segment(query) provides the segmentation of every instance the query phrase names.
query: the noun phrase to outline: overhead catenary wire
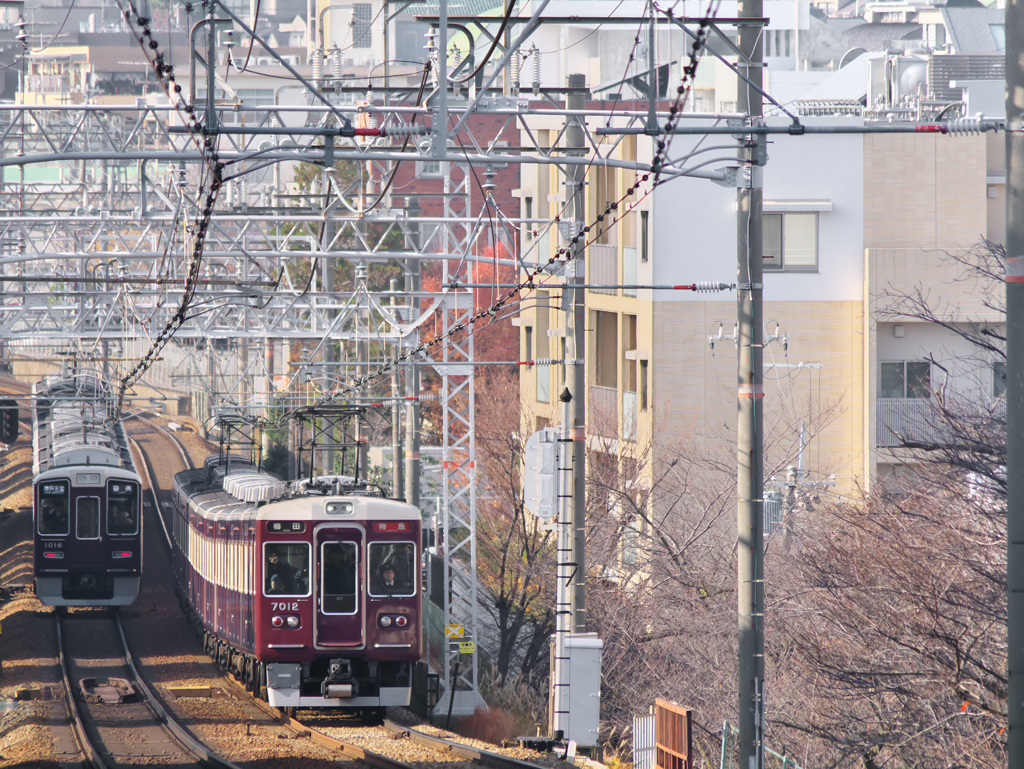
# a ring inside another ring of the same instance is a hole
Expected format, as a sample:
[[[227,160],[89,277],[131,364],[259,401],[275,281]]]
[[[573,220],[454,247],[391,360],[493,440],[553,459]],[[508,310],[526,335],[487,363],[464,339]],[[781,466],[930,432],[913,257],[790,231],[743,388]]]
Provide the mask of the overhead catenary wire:
[[[223,165],[218,166],[219,160],[210,160],[216,157],[214,142],[208,137],[203,141],[193,136],[203,151],[204,159],[208,160],[200,185],[201,190],[209,183],[211,189],[207,193],[203,206],[197,206],[196,221],[192,228],[194,240],[193,259],[190,271],[197,270],[202,254],[202,248],[205,237],[205,228],[209,226],[209,217],[216,197],[216,193],[223,181],[220,175]],[[622,218],[615,213],[616,209],[644,183],[650,180],[652,174],[648,173],[638,177],[636,183],[630,187],[626,194],[606,207],[603,213],[598,215],[597,222],[602,223],[607,219],[611,227]],[[165,88],[174,86],[170,67],[163,62],[158,52],[150,61]],[[139,26],[143,29],[143,34],[135,33],[141,45],[152,45],[152,50],[156,51],[155,41],[150,40],[151,36],[148,26],[148,19],[141,18],[136,9],[131,5],[131,12]],[[483,316],[479,312],[476,316],[456,325],[445,337],[449,337],[463,331],[472,332],[472,325]],[[660,183],[658,171],[663,154],[663,147],[659,147],[656,157],[660,162],[654,165],[652,172],[655,176],[653,187]],[[507,296],[487,309],[491,318],[494,313],[510,301],[511,297]],[[175,316],[175,320],[184,317],[190,298],[190,292],[186,292],[183,298],[183,309]],[[543,267],[533,271],[531,278],[519,286],[528,290],[532,288],[531,281],[533,276],[543,273]],[[571,245],[575,245],[583,235],[591,230],[589,226],[573,237]],[[198,122],[195,118],[193,109],[186,105],[184,110],[198,127]],[[567,253],[564,247],[547,263],[551,264]],[[685,82],[677,90],[681,96],[688,86]],[[164,345],[174,331],[167,334],[161,333]],[[182,109],[181,103],[172,96],[172,101],[178,109]],[[380,371],[385,372],[395,364],[394,360]],[[430,344],[442,343],[443,338],[431,340]],[[695,51],[702,47],[696,42],[694,46]],[[632,205],[626,204],[626,210],[632,210]],[[709,6],[709,19],[714,12]],[[175,325],[173,320],[168,326]],[[466,155],[465,146],[462,153]],[[161,342],[158,336],[157,345]],[[368,380],[369,376],[362,379]],[[138,371],[139,376],[143,372]]]
[[[132,0],[117,0],[131,32],[139,44],[147,61],[152,68],[171,103],[183,116],[190,137],[198,147],[205,162],[200,177],[197,195],[196,217],[192,226],[193,247],[186,282],[177,312],[160,331],[141,360],[119,380],[117,391],[117,400],[112,420],[120,419],[127,389],[141,378],[155,361],[156,357],[187,318],[187,312],[195,294],[207,231],[222,182],[221,175],[223,166],[217,154],[215,141],[209,136],[203,137],[195,108],[184,100],[181,87],[174,78],[172,65],[167,64],[150,27],[151,19],[140,15]],[[206,188],[202,207],[198,206],[199,193]],[[140,32],[132,25],[133,19]],[[164,251],[170,247],[170,239]]]
[[[463,332],[472,333],[478,321],[491,318],[521,291],[535,289],[534,278],[563,257],[570,257],[581,238],[587,246],[597,239],[586,239],[592,229],[600,227],[610,216],[609,228],[622,218],[615,213],[645,182],[652,182],[644,197],[665,181],[659,174],[670,142],[662,139],[657,142],[652,171],[643,174],[616,200],[608,204],[592,223],[583,227],[543,265],[527,271],[527,278],[517,284],[489,307],[472,314],[455,325],[446,333],[421,344],[379,366],[376,370],[352,379],[347,387],[325,399],[316,405],[326,405],[337,401],[347,394],[358,391],[371,382],[389,373],[393,368],[442,344],[448,339]],[[708,28],[717,13],[721,0],[709,4],[707,13],[701,20],[697,35],[691,47],[690,61],[684,69],[684,76],[677,90],[676,99],[669,112],[668,127],[678,120],[680,101],[692,86],[699,61],[699,55],[706,43]],[[278,424],[289,418],[291,413],[285,413],[279,418]],[[626,205],[627,211],[632,210],[640,199]]]
[[[58,38],[62,32],[70,16],[71,12],[74,8],[77,0],[71,0],[67,12],[58,29],[47,44],[37,49],[30,50],[30,53],[37,54],[47,50]]]

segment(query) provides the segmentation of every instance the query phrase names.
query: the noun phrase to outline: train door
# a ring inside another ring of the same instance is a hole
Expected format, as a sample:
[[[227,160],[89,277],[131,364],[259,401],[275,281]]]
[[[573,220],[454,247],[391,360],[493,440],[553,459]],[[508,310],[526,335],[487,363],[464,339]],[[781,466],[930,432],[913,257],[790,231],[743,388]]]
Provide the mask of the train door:
[[[365,647],[364,626],[365,608],[363,598],[365,591],[360,581],[364,537],[362,528],[357,526],[332,526],[319,527],[315,534],[317,572],[316,577],[316,622],[314,644],[317,648],[343,648],[356,649]]]

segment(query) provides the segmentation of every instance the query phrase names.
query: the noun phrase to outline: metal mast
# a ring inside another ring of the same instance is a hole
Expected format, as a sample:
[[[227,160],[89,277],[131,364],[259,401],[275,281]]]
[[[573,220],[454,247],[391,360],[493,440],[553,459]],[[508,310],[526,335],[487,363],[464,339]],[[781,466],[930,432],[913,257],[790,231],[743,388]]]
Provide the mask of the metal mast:
[[[572,476],[572,558],[573,566],[571,591],[572,631],[576,633],[586,633],[585,585],[586,581],[585,543],[586,479],[586,453],[585,430],[587,397],[585,356],[586,344],[586,319],[585,290],[580,287],[585,281],[585,241],[581,238],[574,247],[567,281],[570,287],[566,292],[566,318],[570,327],[566,336],[567,347],[566,380],[571,397]],[[573,230],[568,236],[572,237],[587,223],[584,187],[585,170],[580,165],[569,168],[565,183],[571,188]],[[568,77],[567,107],[571,110],[582,110],[585,105],[585,75],[573,74]],[[567,118],[565,142],[567,147],[580,149],[579,155],[584,154],[585,140],[582,118],[571,116]]]

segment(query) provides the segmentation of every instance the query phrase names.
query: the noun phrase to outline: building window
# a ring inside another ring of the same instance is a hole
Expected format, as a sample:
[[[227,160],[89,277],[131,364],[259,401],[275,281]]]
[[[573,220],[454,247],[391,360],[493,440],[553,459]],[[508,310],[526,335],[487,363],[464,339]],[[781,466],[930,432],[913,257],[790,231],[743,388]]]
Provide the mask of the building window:
[[[648,360],[639,360],[639,406],[641,411],[646,411],[648,408]]]
[[[525,348],[524,361],[528,362],[533,360],[533,326],[525,326]]]
[[[997,398],[1003,396],[1006,391],[1006,365],[1005,361],[995,361],[992,366],[992,395]]]
[[[524,218],[528,220],[533,219],[533,198],[528,196],[523,198],[524,208]],[[532,223],[528,222],[525,226],[525,231],[527,240],[532,240]]]
[[[369,3],[355,3],[352,7],[352,47],[356,49],[368,49],[372,47],[372,32],[371,28],[372,12],[372,5]]]
[[[640,211],[640,259],[641,263],[647,263],[649,260],[649,241],[648,239],[649,211]]]
[[[596,311],[596,327],[595,344],[597,352],[596,363],[596,385],[603,388],[618,389],[618,367],[617,363],[618,349],[617,333],[618,329],[618,319],[616,313],[601,311]]]
[[[812,272],[817,271],[818,241],[818,218],[816,213],[774,213],[763,214],[762,227],[764,268],[771,270],[798,271]]]
[[[444,177],[443,161],[439,160],[426,160],[417,162],[417,177],[436,178]]]
[[[930,363],[926,361],[903,361],[899,362],[885,362],[881,363],[879,390],[879,398],[910,399],[925,399],[930,397]]]

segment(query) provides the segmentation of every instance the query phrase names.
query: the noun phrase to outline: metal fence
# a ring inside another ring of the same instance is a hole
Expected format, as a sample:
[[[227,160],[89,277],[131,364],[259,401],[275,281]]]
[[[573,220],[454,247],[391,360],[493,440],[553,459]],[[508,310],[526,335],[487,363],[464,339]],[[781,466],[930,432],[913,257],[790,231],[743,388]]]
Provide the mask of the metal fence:
[[[655,744],[656,748],[655,769],[693,769],[692,748],[692,711],[673,702],[658,698],[655,702]]]
[[[634,716],[633,721],[632,758],[634,769],[654,769],[656,754],[655,727],[655,716],[651,714],[646,716]]]

